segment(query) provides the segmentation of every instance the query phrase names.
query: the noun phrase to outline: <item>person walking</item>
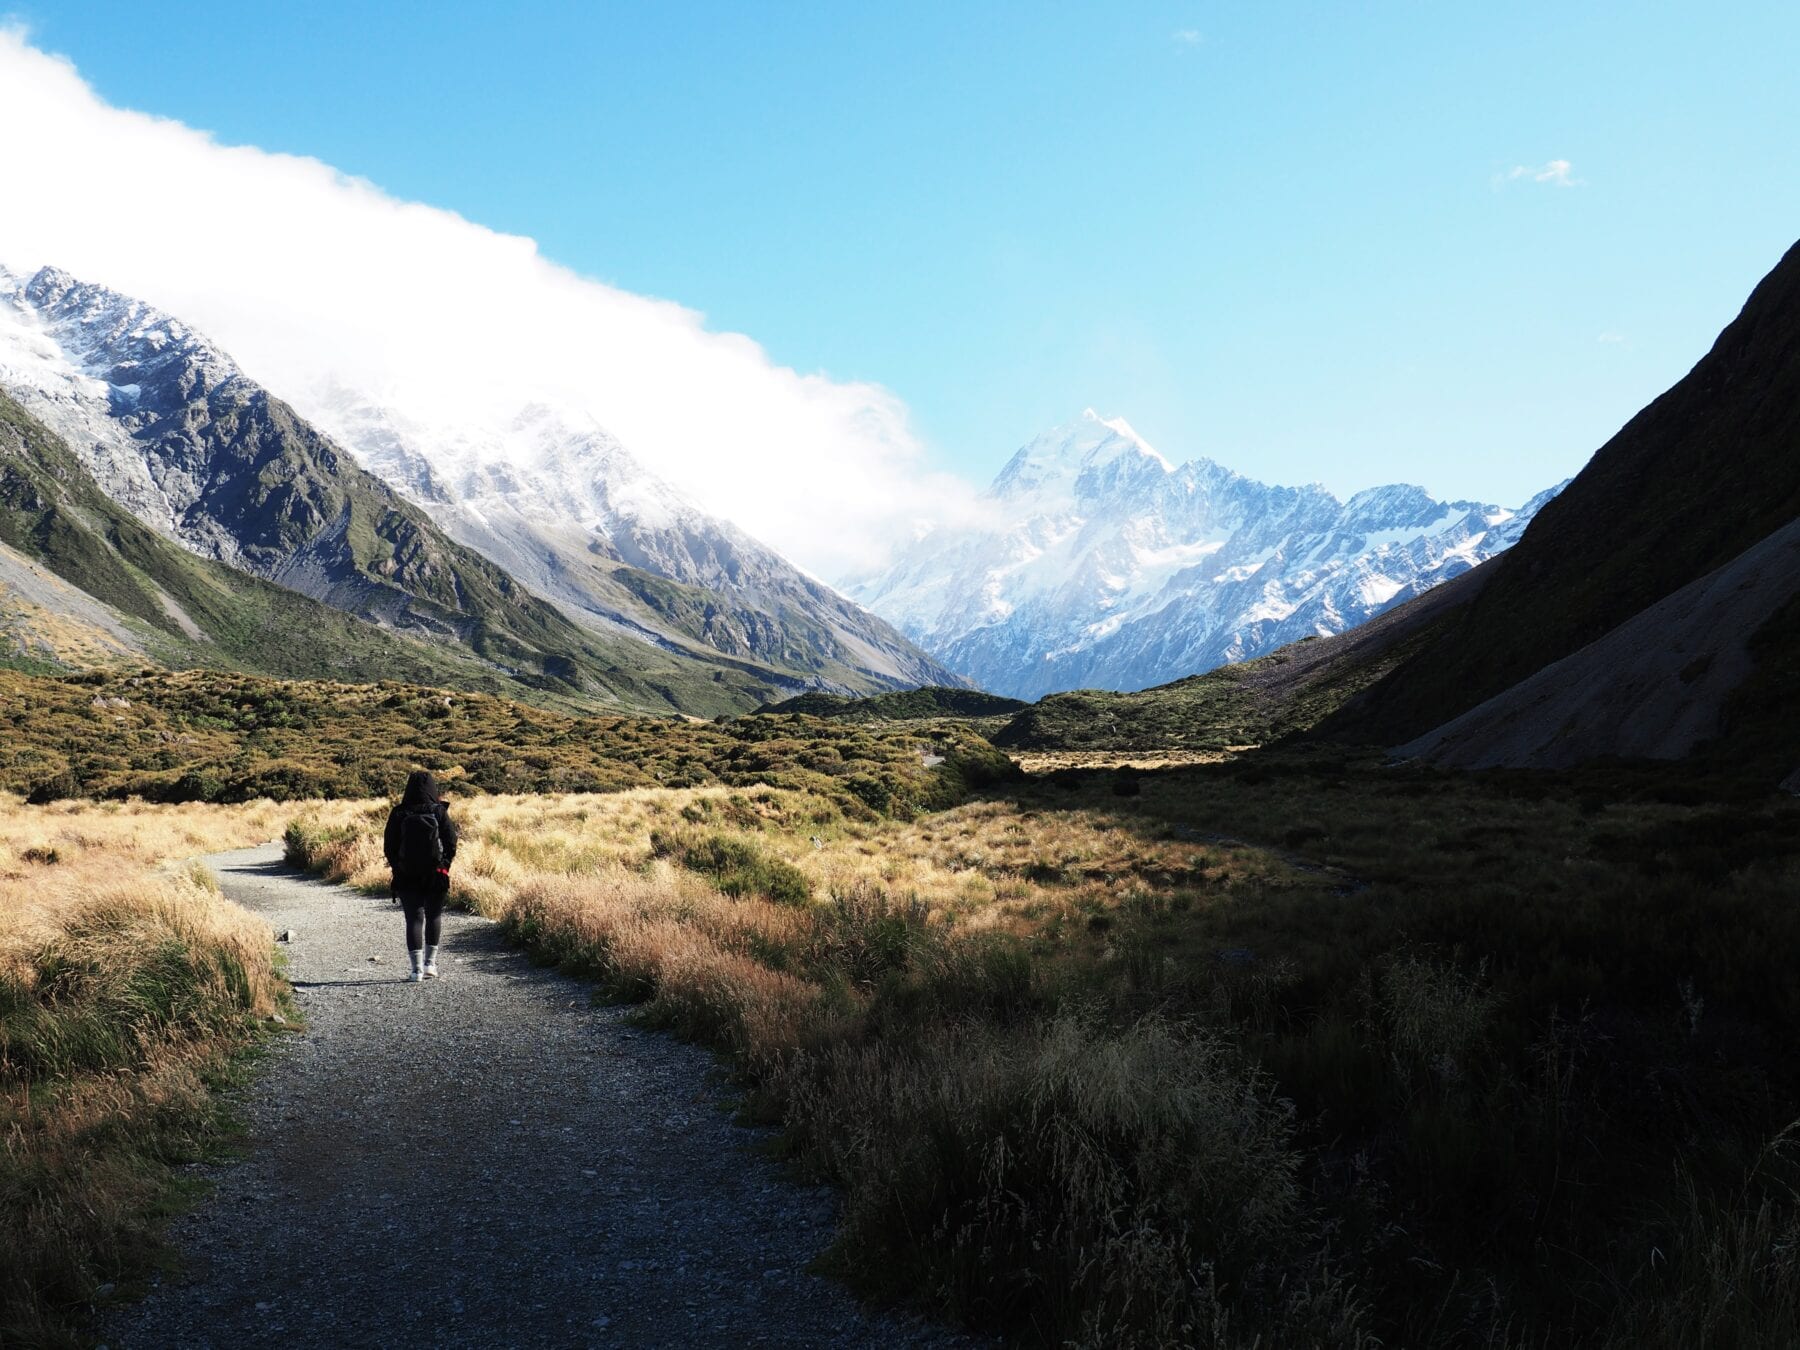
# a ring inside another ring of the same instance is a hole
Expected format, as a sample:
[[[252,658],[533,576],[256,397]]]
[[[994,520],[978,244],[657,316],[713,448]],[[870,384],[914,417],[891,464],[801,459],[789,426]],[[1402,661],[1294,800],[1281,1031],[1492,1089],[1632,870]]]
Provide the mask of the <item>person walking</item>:
[[[449,886],[449,868],[457,850],[457,833],[433,774],[422,769],[410,773],[400,802],[391,810],[384,833],[384,851],[393,874],[391,890],[403,907],[410,966],[409,982],[438,978],[436,961],[441,935],[441,918]]]

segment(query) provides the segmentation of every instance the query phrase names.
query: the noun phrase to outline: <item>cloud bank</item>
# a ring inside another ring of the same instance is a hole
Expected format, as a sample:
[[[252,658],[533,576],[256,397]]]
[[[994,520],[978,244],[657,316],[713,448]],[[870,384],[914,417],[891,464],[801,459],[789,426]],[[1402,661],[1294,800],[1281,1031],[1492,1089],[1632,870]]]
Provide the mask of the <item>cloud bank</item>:
[[[973,497],[964,480],[929,469],[903,403],[885,388],[786,369],[746,336],[708,331],[699,312],[586,279],[542,257],[532,239],[494,232],[448,211],[398,199],[315,160],[229,145],[174,121],[108,106],[65,59],[35,49],[22,29],[0,29],[0,157],[8,179],[0,200],[0,262],[16,270],[48,263],[151,302],[206,332],[270,390],[304,407],[304,392],[336,379],[477,418],[535,401],[585,408],[643,461],[711,512],[729,518],[828,581],[875,567],[924,521],[957,514]]]

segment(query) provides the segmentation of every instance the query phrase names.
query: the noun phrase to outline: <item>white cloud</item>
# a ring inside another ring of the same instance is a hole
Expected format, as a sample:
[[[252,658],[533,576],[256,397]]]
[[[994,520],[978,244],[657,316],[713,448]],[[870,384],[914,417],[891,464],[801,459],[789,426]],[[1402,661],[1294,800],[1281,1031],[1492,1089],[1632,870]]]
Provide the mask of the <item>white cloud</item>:
[[[1625,345],[1628,341],[1627,337],[1621,332],[1614,330],[1605,330],[1598,335],[1597,340],[1602,345]]]
[[[1566,159],[1553,159],[1540,166],[1517,165],[1496,180],[1503,182],[1526,181],[1567,188],[1585,185],[1585,180],[1572,177],[1572,163]]]
[[[1204,41],[1204,35],[1200,30],[1192,28],[1176,29],[1172,35],[1172,39],[1177,45],[1185,47],[1193,47],[1201,45]]]
[[[157,304],[206,332],[273,391],[293,399],[337,373],[471,411],[546,400],[586,408],[648,464],[714,513],[727,516],[822,577],[832,578],[873,567],[922,520],[959,514],[973,494],[963,479],[929,469],[901,399],[882,387],[783,368],[747,336],[709,331],[697,311],[588,280],[542,257],[532,239],[494,232],[446,210],[400,200],[315,160],[225,144],[174,121],[108,106],[65,59],[38,51],[19,28],[0,28],[0,158],[7,180],[0,198],[0,260],[15,269],[49,263]]]

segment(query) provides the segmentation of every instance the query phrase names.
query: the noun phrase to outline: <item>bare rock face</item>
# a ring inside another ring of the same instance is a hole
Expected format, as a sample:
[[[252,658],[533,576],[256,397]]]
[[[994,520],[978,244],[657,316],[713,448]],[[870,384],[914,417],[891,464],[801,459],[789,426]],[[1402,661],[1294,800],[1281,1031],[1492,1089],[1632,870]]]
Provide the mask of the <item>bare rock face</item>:
[[[1121,421],[1087,413],[1079,421],[1046,433],[1018,451],[986,493],[992,523],[976,528],[933,531],[879,575],[852,584],[849,592],[937,656],[994,691],[1028,699],[1071,688],[1137,689],[1255,657],[1302,637],[1338,634],[1471,568],[1513,544],[1554,488],[1516,510],[1466,501],[1440,502],[1410,484],[1374,488],[1342,502],[1317,485],[1295,488],[1262,484],[1201,458],[1176,467]]]

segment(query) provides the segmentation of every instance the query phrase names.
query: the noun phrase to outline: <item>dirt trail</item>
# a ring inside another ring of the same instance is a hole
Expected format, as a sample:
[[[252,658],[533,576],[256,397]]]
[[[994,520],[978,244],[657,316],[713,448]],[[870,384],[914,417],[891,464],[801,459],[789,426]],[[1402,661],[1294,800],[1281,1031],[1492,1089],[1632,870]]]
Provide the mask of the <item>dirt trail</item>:
[[[251,1134],[245,1161],[207,1170],[217,1190],[173,1229],[186,1269],[110,1319],[104,1337],[110,1347],[443,1345],[455,1346],[950,1345],[969,1343],[926,1324],[867,1313],[839,1286],[804,1271],[830,1236],[831,1194],[787,1183],[772,1164],[743,1150],[757,1135],[732,1125],[707,1052],[628,1025],[623,1010],[590,1006],[586,986],[530,964],[484,919],[447,914],[441,980],[408,985],[400,914],[390,901],[306,880],[286,869],[275,845],[208,858],[230,898],[294,933],[290,973],[308,1022],[304,1033],[285,1038],[245,1096]]]

